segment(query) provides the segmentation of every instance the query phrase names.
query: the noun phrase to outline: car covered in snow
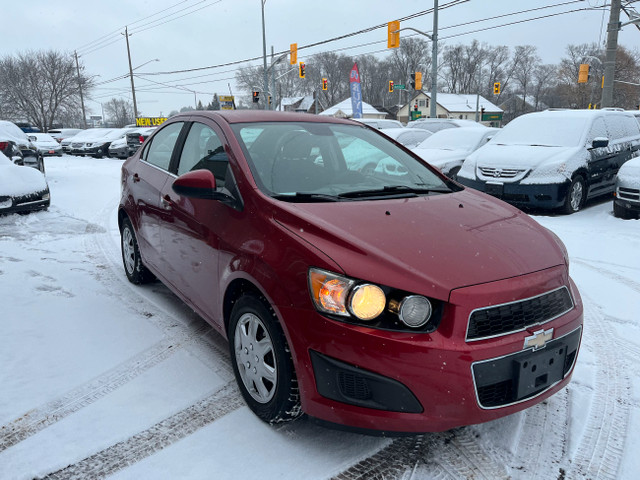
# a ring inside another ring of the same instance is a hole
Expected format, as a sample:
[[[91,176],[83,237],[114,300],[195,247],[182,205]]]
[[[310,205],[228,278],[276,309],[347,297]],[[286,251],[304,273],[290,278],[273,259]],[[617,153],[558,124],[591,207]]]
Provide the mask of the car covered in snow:
[[[23,213],[34,211],[45,210],[50,206],[50,194],[47,182],[43,174],[35,169],[17,165],[7,158],[4,154],[0,153],[0,214]]]
[[[576,212],[583,207],[587,199],[614,192],[617,170],[640,149],[640,126],[632,115],[623,111],[607,110],[555,110],[527,114],[514,119],[502,129],[485,145],[467,157],[457,177],[461,183],[502,199],[516,206],[549,209],[558,209],[567,214]]]
[[[423,129],[412,129],[403,127],[401,128],[393,128],[381,129],[382,133],[408,148],[413,148],[420,144],[432,134],[431,131]]]
[[[43,157],[38,151],[36,146],[31,141],[25,132],[12,122],[0,120],[0,138],[8,141],[12,141],[15,145],[20,150],[22,158],[22,162],[25,166],[29,166],[37,169],[43,172],[45,170]]]
[[[440,130],[452,128],[471,127],[483,128],[485,125],[471,120],[442,118],[419,118],[419,119],[408,122],[406,127],[411,128],[425,129],[434,133]]]
[[[640,156],[630,160],[623,165],[618,172],[615,186],[613,208],[615,216],[624,219],[628,219],[640,216]]]
[[[139,128],[133,128],[129,130],[121,137],[113,141],[109,147],[109,156],[122,159],[127,158],[135,153],[148,137],[154,131],[156,127],[141,127]]]
[[[36,147],[41,156],[61,156],[63,152],[62,148],[58,142],[50,135],[45,133],[30,133],[29,138]]]
[[[400,121],[391,119],[384,119],[362,118],[352,119],[370,126],[381,130],[388,129],[403,128],[404,126]]]
[[[66,152],[62,143],[66,139],[72,137],[82,131],[82,129],[74,128],[56,128],[54,129],[50,129],[48,132],[55,140],[63,146],[63,150]]]
[[[499,129],[495,128],[460,127],[456,128],[443,129],[430,136],[418,145],[412,149],[413,152],[432,165],[440,169],[444,174],[453,179],[457,179],[457,174],[467,156],[488,142]]]
[[[107,135],[111,135],[119,129],[98,127],[96,128],[90,128],[82,131],[69,139],[69,153],[82,156],[87,155],[98,155],[98,150],[100,150],[100,155],[106,154],[107,150],[102,147],[105,143],[110,144],[113,139],[109,140],[106,140]]]
[[[294,419],[304,413],[325,423],[386,432],[439,431],[499,418],[535,405],[568,385],[581,341],[583,309],[579,293],[569,274],[568,254],[560,239],[521,211],[490,196],[458,184],[380,132],[349,120],[303,114],[249,110],[191,112],[170,117],[122,167],[122,194],[118,212],[124,273],[134,285],[158,278],[229,341],[230,358],[242,396],[256,416],[272,424]],[[386,167],[363,173],[349,157],[365,150],[382,159]],[[359,142],[369,148],[352,148]]]

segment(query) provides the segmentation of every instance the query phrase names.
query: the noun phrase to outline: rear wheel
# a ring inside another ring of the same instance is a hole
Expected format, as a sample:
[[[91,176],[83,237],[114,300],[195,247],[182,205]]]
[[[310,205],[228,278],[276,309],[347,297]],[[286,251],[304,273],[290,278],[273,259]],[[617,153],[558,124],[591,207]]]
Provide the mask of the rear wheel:
[[[263,421],[272,424],[294,420],[302,414],[299,398],[298,385],[290,350],[281,327],[273,310],[264,300],[251,295],[245,295],[236,302],[231,314],[228,334],[232,363],[237,382],[244,399],[251,410]]]
[[[121,246],[124,269],[129,281],[134,284],[150,283],[155,277],[144,265],[141,258],[137,241],[134,230],[130,221],[128,218],[124,218],[122,223],[121,234]]]
[[[587,193],[585,181],[581,175],[576,175],[572,180],[566,195],[564,204],[562,208],[563,213],[570,214],[577,212],[582,208],[586,199],[586,193]]]

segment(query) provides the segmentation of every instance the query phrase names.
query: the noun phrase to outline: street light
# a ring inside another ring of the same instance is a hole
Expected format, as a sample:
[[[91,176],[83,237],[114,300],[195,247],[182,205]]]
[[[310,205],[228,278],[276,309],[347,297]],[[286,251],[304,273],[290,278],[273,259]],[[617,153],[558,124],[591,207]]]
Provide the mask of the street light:
[[[148,61],[132,69],[134,71],[152,62],[156,62],[161,61],[157,58]]]

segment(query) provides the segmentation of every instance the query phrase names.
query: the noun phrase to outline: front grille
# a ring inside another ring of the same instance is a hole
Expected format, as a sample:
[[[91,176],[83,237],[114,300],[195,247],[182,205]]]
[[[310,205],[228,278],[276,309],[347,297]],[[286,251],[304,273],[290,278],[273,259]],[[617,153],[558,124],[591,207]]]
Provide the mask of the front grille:
[[[472,367],[473,379],[479,406],[485,409],[494,409],[522,402],[535,397],[550,389],[567,376],[575,363],[581,336],[581,327],[570,333],[547,343],[545,347],[537,351],[529,349],[502,357],[474,363]]]
[[[524,171],[524,170],[504,168],[479,167],[479,169],[483,176],[487,177],[496,178],[514,178],[520,173]]]
[[[341,393],[346,397],[356,400],[368,400],[372,397],[370,388],[365,378],[364,377],[347,372],[341,371],[338,374],[338,383]]]
[[[78,148],[82,146],[84,144],[80,143],[72,143],[71,146],[73,148]]]
[[[523,330],[529,327],[545,323],[554,319],[573,309],[573,303],[567,288],[563,287],[538,296],[509,303],[474,310],[470,315],[466,339],[472,341],[499,336]]]
[[[617,194],[618,198],[629,201],[640,202],[640,189],[635,189],[622,187],[618,187]]]

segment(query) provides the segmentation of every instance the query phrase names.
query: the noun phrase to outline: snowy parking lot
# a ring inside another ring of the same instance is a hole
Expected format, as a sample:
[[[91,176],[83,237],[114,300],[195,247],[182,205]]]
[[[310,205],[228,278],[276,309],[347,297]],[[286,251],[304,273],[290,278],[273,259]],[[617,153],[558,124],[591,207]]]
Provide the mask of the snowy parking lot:
[[[247,409],[236,386],[225,340],[158,282],[139,288],[128,283],[121,262],[116,213],[120,190],[120,160],[65,157],[47,159],[47,177],[51,191],[51,208],[46,212],[0,217],[0,479],[65,478],[168,479],[330,479],[533,479],[631,479],[640,471],[640,245],[640,220],[625,221],[613,217],[611,199],[590,203],[584,210],[569,216],[533,216],[565,242],[571,259],[571,274],[581,292],[585,308],[582,348],[570,387],[529,410],[496,421],[442,433],[393,438],[372,437],[322,428],[305,418],[285,426],[269,427]]]

